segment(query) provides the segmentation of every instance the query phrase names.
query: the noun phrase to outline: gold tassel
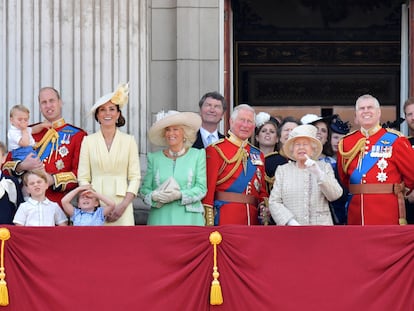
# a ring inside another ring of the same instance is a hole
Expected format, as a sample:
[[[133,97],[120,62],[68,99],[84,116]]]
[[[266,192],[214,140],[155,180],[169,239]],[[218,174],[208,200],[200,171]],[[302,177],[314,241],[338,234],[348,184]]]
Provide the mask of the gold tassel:
[[[5,306],[9,305],[9,297],[8,293],[7,282],[6,283],[5,278],[4,257],[4,251],[5,241],[9,239],[10,237],[10,231],[6,228],[0,228],[1,250],[0,265],[0,306]]]
[[[214,252],[214,259],[213,276],[213,280],[211,285],[210,298],[210,304],[213,305],[221,305],[223,302],[223,298],[221,288],[219,280],[218,282],[219,274],[217,264],[217,245],[221,243],[222,239],[222,238],[221,234],[217,231],[213,231],[210,235],[209,239],[211,244],[213,244]]]

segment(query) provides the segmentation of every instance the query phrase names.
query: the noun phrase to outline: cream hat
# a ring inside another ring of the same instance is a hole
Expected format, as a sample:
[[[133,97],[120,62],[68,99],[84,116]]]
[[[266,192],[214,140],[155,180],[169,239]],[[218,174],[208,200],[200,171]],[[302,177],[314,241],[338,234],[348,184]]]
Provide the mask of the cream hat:
[[[128,82],[124,84],[119,84],[116,90],[113,92],[107,94],[98,99],[90,111],[90,114],[95,114],[96,109],[100,107],[102,105],[110,101],[114,104],[119,106],[121,110],[128,102],[129,86]]]
[[[314,125],[306,124],[304,125],[300,125],[293,129],[290,133],[288,139],[283,146],[283,151],[291,160],[297,160],[293,156],[292,152],[293,148],[292,148],[297,138],[308,138],[312,144],[316,145],[316,149],[312,155],[312,159],[317,160],[321,153],[323,147],[320,141],[316,138],[317,133],[317,129]]]
[[[167,144],[164,134],[166,133],[164,131],[166,127],[176,125],[181,125],[186,126],[192,129],[196,132],[198,131],[201,125],[202,121],[200,115],[196,113],[192,112],[182,112],[171,110],[167,112],[162,111],[157,113],[155,122],[149,130],[148,135],[150,140],[152,144],[159,146],[166,146]],[[187,138],[193,140],[191,144],[195,141],[196,136],[192,137]]]
[[[323,118],[318,116],[315,114],[307,114],[303,116],[300,121],[301,121],[302,124],[311,124],[318,121],[323,119]]]

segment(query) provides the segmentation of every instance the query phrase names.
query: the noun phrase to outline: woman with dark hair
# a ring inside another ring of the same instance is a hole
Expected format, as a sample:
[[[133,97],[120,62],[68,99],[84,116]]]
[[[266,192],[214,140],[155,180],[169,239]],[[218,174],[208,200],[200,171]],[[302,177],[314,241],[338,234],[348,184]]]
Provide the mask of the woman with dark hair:
[[[273,169],[272,163],[275,162],[275,158],[278,154],[277,147],[278,140],[277,131],[279,122],[269,114],[265,112],[261,112],[256,115],[255,122],[256,122],[255,135],[255,146],[259,148],[264,155],[265,159],[265,163],[266,175],[265,177],[267,186],[267,190],[270,191],[273,184],[274,169]]]
[[[125,119],[120,110],[128,103],[128,84],[118,86],[116,91],[105,95],[99,99],[91,109],[91,113],[100,125],[100,130],[84,139],[81,145],[78,173],[78,179],[79,185],[84,185],[91,184],[96,191],[114,200],[116,204],[115,208],[107,217],[106,224],[117,225],[135,225],[134,219],[132,201],[136,197],[141,179],[138,149],[134,136],[121,132],[118,128],[125,125]]]

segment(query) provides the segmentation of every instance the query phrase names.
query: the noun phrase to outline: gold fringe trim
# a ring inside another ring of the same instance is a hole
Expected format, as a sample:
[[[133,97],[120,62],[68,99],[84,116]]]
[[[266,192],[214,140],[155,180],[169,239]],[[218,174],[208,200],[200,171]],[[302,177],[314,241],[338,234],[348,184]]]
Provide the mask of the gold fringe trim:
[[[62,172],[53,175],[55,183],[55,188],[62,186],[62,191],[65,191],[68,183],[76,183],[77,181],[77,179],[73,172]]]
[[[363,154],[364,156],[365,148],[366,138],[362,138],[358,140],[358,141],[353,147],[352,149],[347,152],[344,152],[343,147],[343,140],[340,140],[338,147],[338,151],[342,157],[342,161],[343,171],[345,174],[347,171],[349,166],[354,159],[359,153],[359,162],[361,161]],[[358,163],[359,167],[360,163]]]
[[[219,185],[225,182],[231,178],[236,170],[238,169],[241,163],[243,163],[243,167],[246,174],[247,164],[248,152],[241,146],[234,156],[230,159],[227,158],[223,152],[218,146],[214,145],[213,146],[224,161],[226,164],[222,167],[221,171],[225,169],[223,168],[228,164],[232,164],[235,163],[234,167],[231,170],[227,175],[220,179],[216,182],[216,185]],[[220,171],[219,174],[221,173]]]
[[[0,306],[5,306],[9,305],[9,297],[8,292],[7,283],[5,280],[5,276],[6,276],[5,272],[4,261],[4,253],[5,241],[9,239],[10,237],[10,231],[6,228],[0,228],[1,249],[0,266]]]
[[[210,234],[209,238],[210,242],[213,246],[214,252],[214,257],[213,276],[213,280],[211,285],[210,298],[210,304],[213,305],[221,305],[223,302],[222,290],[221,289],[220,282],[218,281],[219,275],[217,264],[217,245],[221,243],[222,239],[222,238],[221,234],[217,231],[215,231]]]
[[[41,157],[46,148],[49,143],[52,143],[52,145],[49,156],[49,160],[50,162],[50,157],[55,149],[56,153],[55,151],[57,157],[58,146],[59,142],[59,135],[57,131],[53,128],[50,128],[43,137],[40,141],[35,144],[34,149],[36,149],[41,148],[38,152],[39,159]]]

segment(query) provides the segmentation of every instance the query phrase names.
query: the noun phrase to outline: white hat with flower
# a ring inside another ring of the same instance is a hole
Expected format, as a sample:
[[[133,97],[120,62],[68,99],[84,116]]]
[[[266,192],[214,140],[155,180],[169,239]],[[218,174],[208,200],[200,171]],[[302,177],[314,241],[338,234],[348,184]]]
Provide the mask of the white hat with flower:
[[[128,102],[129,89],[129,85],[130,84],[127,83],[123,84],[119,84],[115,91],[107,94],[98,99],[91,109],[89,114],[95,114],[96,109],[103,105],[109,101],[116,105],[118,105],[121,110]]]

